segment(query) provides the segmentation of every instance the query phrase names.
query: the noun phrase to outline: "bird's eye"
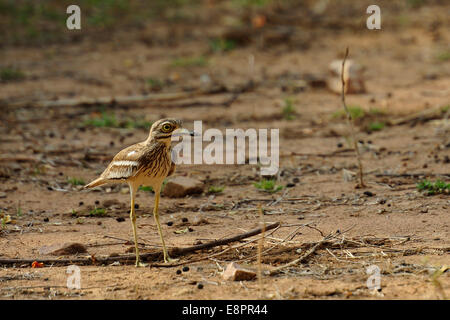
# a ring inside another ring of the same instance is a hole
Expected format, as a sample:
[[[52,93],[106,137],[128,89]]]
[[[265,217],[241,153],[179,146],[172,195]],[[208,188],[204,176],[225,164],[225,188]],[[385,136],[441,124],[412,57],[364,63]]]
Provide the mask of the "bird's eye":
[[[164,124],[162,127],[162,131],[167,132],[169,132],[171,130],[172,126],[169,124]]]

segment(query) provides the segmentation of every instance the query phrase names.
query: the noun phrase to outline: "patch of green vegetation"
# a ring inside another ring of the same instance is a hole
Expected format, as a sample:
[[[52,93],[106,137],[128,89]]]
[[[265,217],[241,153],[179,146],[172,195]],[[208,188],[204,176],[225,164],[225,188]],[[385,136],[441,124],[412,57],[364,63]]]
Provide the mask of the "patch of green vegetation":
[[[172,61],[170,65],[172,67],[203,67],[207,65],[208,61],[205,57],[201,56],[194,56],[192,57],[183,57],[177,58]]]
[[[264,7],[268,5],[274,1],[272,0],[232,0],[233,4],[237,7],[243,8],[258,7]]]
[[[137,189],[139,190],[147,192],[154,192],[153,188],[150,186],[141,186]]]
[[[364,117],[365,113],[364,109],[363,109],[359,106],[348,106],[348,110],[353,120],[358,119]],[[346,116],[346,111],[344,110],[339,110],[334,113],[333,114],[333,118],[345,118]]]
[[[236,48],[237,44],[234,40],[219,38],[215,38],[209,41],[209,45],[212,51],[215,52],[225,52],[230,51]]]
[[[150,77],[146,79],[146,84],[153,90],[161,90],[164,84],[160,79]]]
[[[152,122],[141,119],[128,119],[124,121],[119,122],[116,118],[114,114],[103,111],[99,117],[94,117],[90,119],[84,121],[81,125],[84,127],[115,128],[139,129],[144,129],[148,130],[151,126]]]
[[[285,98],[284,100],[284,104],[282,112],[283,116],[283,118],[287,120],[291,120],[295,119],[295,115],[296,111],[295,112],[294,102],[292,98]]]
[[[6,67],[0,69],[0,81],[2,82],[6,82],[19,81],[24,79],[25,78],[25,74],[20,70],[16,68]]]
[[[126,120],[124,124],[119,124],[119,127],[122,127],[132,129],[145,129],[147,130],[151,128],[152,122],[144,120]]]
[[[83,122],[83,126],[98,127],[118,127],[118,122],[114,114],[111,114],[106,112],[102,112],[100,117],[92,118],[87,120]]]
[[[90,211],[89,216],[99,217],[100,216],[105,216],[106,214],[106,209],[104,208],[94,208],[94,209]]]
[[[419,191],[423,191],[427,193],[427,195],[444,194],[448,194],[450,191],[450,183],[446,183],[440,180],[435,181],[434,183],[428,180],[423,180],[417,184],[417,188]]]
[[[445,51],[440,53],[436,56],[438,60],[443,62],[448,61],[450,60],[450,51]]]
[[[68,178],[67,182],[73,185],[74,186],[83,185],[83,186],[85,185],[85,181],[81,179],[75,178]]]
[[[254,186],[258,189],[262,191],[268,192],[272,193],[277,192],[283,189],[283,186],[277,185],[276,186],[276,181],[271,179],[264,179],[259,182],[254,183]]]
[[[376,108],[372,108],[368,111],[365,111],[361,106],[355,105],[353,106],[348,106],[348,110],[353,120],[361,119],[365,117],[366,116],[378,116],[383,115],[386,113],[385,112],[381,110]],[[334,112],[332,117],[335,118],[346,118],[347,116],[346,111],[344,110],[339,110],[335,112]]]
[[[210,186],[208,190],[208,193],[222,193],[224,191],[225,187],[219,186]]]
[[[382,130],[385,126],[385,123],[380,121],[373,121],[375,122],[371,122],[368,127],[370,131],[378,131]]]
[[[418,8],[422,6],[425,2],[424,0],[406,0],[406,4],[411,7],[414,8]]]

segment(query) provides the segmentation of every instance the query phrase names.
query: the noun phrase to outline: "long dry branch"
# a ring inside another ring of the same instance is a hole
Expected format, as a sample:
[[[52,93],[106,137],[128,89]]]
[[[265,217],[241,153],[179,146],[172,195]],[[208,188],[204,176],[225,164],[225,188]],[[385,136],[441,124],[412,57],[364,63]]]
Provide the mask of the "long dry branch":
[[[125,255],[110,257],[97,257],[93,256],[85,257],[60,259],[54,258],[49,258],[41,259],[37,258],[33,259],[0,259],[0,265],[30,265],[35,261],[43,263],[47,265],[53,264],[54,265],[65,265],[74,264],[87,265],[108,263],[118,261],[124,263],[130,264],[134,263],[136,258],[135,254],[128,254],[130,255]],[[189,247],[183,248],[173,248],[170,252],[171,256],[182,256],[196,251],[208,249],[215,247],[242,240],[272,229],[277,227],[281,224],[278,222],[263,227],[257,228],[242,234]],[[144,261],[160,258],[161,254],[160,252],[152,252],[150,253],[140,254],[140,258]],[[176,264],[151,264],[152,267],[172,267],[180,264],[174,263]]]

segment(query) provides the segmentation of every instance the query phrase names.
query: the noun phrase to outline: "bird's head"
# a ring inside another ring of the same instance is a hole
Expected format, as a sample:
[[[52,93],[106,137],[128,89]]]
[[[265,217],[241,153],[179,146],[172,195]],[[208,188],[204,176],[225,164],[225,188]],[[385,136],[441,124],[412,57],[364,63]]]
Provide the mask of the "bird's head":
[[[168,142],[171,138],[174,131],[178,129],[182,128],[182,121],[177,119],[169,118],[165,118],[167,119],[162,119],[155,122],[152,124],[149,135],[149,140],[154,140],[164,142]]]

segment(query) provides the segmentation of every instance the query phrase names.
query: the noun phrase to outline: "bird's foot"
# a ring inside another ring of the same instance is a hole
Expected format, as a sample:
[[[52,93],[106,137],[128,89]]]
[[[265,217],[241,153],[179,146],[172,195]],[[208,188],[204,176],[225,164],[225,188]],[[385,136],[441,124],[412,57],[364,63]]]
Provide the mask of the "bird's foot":
[[[164,259],[164,263],[174,263],[178,261],[179,261],[179,259],[173,258],[168,257],[170,256],[165,256]]]
[[[149,265],[140,261],[136,261],[135,267],[137,268],[140,267],[146,267]]]

